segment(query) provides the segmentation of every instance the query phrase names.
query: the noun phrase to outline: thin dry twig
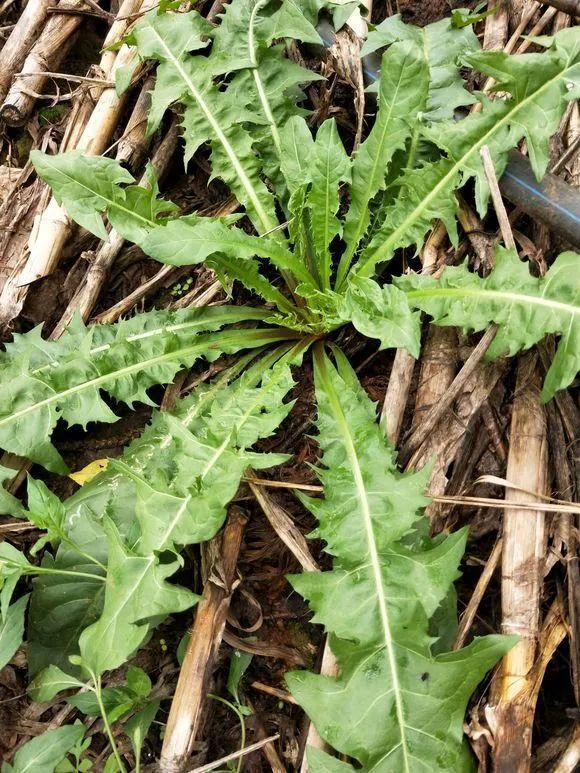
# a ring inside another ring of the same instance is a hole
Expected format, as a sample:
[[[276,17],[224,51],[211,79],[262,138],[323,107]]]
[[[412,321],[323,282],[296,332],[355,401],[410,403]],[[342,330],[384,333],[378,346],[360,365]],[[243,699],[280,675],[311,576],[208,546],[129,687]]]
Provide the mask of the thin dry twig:
[[[279,739],[280,735],[279,734],[275,734],[266,738],[249,745],[238,751],[225,756],[213,762],[203,766],[189,769],[188,773],[207,773],[218,768],[227,763],[238,759],[248,754],[261,749],[266,745]]]

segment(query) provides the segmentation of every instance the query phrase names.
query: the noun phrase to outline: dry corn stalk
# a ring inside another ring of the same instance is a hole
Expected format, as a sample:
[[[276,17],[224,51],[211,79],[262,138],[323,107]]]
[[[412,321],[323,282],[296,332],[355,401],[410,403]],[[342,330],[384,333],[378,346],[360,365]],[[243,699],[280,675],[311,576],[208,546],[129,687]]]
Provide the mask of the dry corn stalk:
[[[25,8],[0,52],[0,99],[3,99],[8,91],[12,78],[20,69],[26,57],[42,30],[46,20],[47,9],[55,4],[57,0],[29,0]]]
[[[524,773],[530,770],[532,731],[535,704],[526,699],[529,694],[533,668],[536,658],[539,630],[539,612],[545,548],[545,528],[543,511],[519,510],[510,508],[505,510],[504,521],[502,568],[502,631],[506,634],[517,634],[521,639],[507,654],[501,663],[497,694],[497,726],[494,750],[494,770]],[[536,365],[536,354],[530,354],[521,358],[519,363],[511,424],[509,453],[506,476],[509,482],[523,489],[545,493],[547,485],[547,440],[545,416],[540,401],[541,380]],[[505,496],[506,501],[517,499],[531,502],[538,501],[533,495],[507,488]]]
[[[147,118],[150,107],[150,94],[154,87],[155,77],[151,75],[145,79],[135,105],[122,136],[117,145],[116,160],[132,169],[138,169],[144,159],[148,149],[151,137],[147,135]]]
[[[31,238],[30,253],[26,265],[17,282],[20,287],[51,273],[59,261],[61,251],[70,233],[71,222],[66,213],[52,196]],[[126,94],[119,96],[113,87],[102,87],[96,86],[91,89],[93,100],[97,94],[99,98],[75,144],[67,142],[67,149],[75,147],[84,151],[89,155],[98,155],[105,150],[117,125],[126,100]],[[132,64],[137,56],[134,48],[124,44],[115,56],[114,52],[105,50],[100,65],[106,79],[114,81],[116,72],[121,68]],[[137,4],[136,0],[125,0],[119,11],[119,20],[113,24],[105,41],[105,47],[119,39],[131,23],[129,17],[135,12]],[[146,0],[142,5],[148,7],[153,4],[151,0]]]
[[[205,546],[208,568],[203,594],[197,608],[195,620],[172,702],[168,720],[158,769],[163,773],[179,773],[190,754],[200,723],[207,695],[207,688],[222,639],[231,597],[235,586],[237,560],[242,541],[246,518],[238,508],[232,507],[224,531]]]
[[[59,206],[53,197],[42,215],[30,247],[30,253],[26,266],[19,279],[19,286],[26,285],[51,273],[58,264],[62,249],[70,233],[71,221],[63,207]],[[114,88],[107,88],[102,93],[77,144],[77,148],[82,150],[88,155],[98,155],[105,150],[116,127],[126,100],[126,95],[119,97]],[[124,46],[119,52],[111,74],[113,77],[116,70],[130,64],[136,55],[131,48]]]
[[[14,80],[0,108],[0,118],[6,123],[13,126],[20,126],[26,123],[32,112],[38,94],[43,92],[48,80],[46,73],[58,70],[75,41],[78,30],[84,20],[83,16],[55,14],[48,19],[41,34],[23,63],[21,72]],[[87,7],[82,0],[61,0],[58,6],[68,9],[82,9]]]
[[[44,260],[46,265],[56,265],[60,252],[70,232],[70,221],[51,195],[48,186],[43,186],[44,190],[37,205],[34,221],[28,242],[30,250],[34,250],[34,256],[25,252],[13,261],[15,268],[2,287],[0,294],[0,327],[8,328],[23,306],[27,292],[27,276],[36,275],[32,260],[41,265]],[[99,127],[99,117],[102,113],[99,97],[104,88],[96,85],[87,88],[80,99],[74,104],[61,145],[60,150],[64,151],[79,147],[86,137],[90,125],[90,130],[103,138],[103,150],[109,140],[109,136],[99,135],[99,131],[112,131],[111,125]],[[111,26],[103,44],[108,47],[124,35],[141,5],[142,0],[124,0],[120,8],[116,19]],[[113,67],[118,59],[115,51],[105,50],[101,58],[100,68],[106,77],[110,77]],[[106,91],[114,93],[114,88]]]

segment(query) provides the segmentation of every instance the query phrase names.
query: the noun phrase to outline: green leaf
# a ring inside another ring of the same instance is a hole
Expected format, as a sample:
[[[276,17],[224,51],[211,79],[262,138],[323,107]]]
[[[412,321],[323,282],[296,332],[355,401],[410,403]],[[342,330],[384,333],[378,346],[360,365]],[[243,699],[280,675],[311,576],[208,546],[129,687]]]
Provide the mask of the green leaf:
[[[305,346],[298,343],[271,370],[268,365],[281,355],[276,352],[227,386],[223,379],[209,385],[201,385],[190,397],[180,401],[171,413],[155,412],[150,426],[122,455],[65,502],[68,536],[84,554],[62,544],[53,562],[46,557],[43,565],[68,568],[73,577],[41,577],[34,587],[29,629],[29,662],[34,673],[54,662],[71,671],[66,659],[80,650],[86,666],[96,673],[121,665],[165,616],[195,602],[193,594],[166,581],[180,567],[175,555],[183,546],[210,539],[223,524],[228,503],[236,493],[246,468],[259,469],[283,462],[287,456],[255,453],[249,450],[256,441],[273,433],[293,405],[282,401],[293,384],[290,367]],[[88,556],[107,566],[106,583],[73,578],[76,567],[85,567]]]
[[[369,244],[363,251],[358,263],[352,272],[369,278],[376,270],[377,266],[392,259],[396,250],[411,245],[422,245],[424,237],[435,219],[442,219],[453,244],[457,244],[456,218],[457,204],[453,193],[460,185],[460,176],[448,159],[443,158],[433,162],[422,164],[411,170],[404,173],[397,181],[397,197],[384,208],[384,224],[377,230]],[[437,190],[437,195],[428,195],[433,190]]]
[[[463,650],[434,656],[431,651],[434,641],[428,632],[430,619],[447,596],[465,545],[466,531],[459,532],[435,543],[420,537],[418,527],[429,470],[404,475],[397,471],[394,453],[376,423],[375,408],[358,383],[344,356],[338,353],[336,370],[319,348],[315,357],[315,380],[318,408],[319,443],[322,449],[324,467],[319,474],[324,490],[324,499],[302,499],[319,521],[316,537],[326,541],[326,549],[334,558],[332,571],[291,577],[292,586],[308,600],[315,613],[314,622],[322,623],[331,636],[330,645],[340,665],[340,677],[330,678],[305,672],[293,672],[286,677],[292,693],[311,718],[323,738],[339,752],[357,761],[359,770],[406,771],[434,770],[452,773],[471,769],[470,753],[463,737],[463,717],[470,695],[484,675],[513,643],[510,637],[491,636],[479,639]],[[345,769],[317,754],[309,758],[315,771]]]
[[[0,465],[0,514],[10,515],[16,517],[23,517],[25,513],[25,509],[20,501],[5,489],[3,485],[12,480],[17,473],[17,470]]]
[[[359,332],[367,337],[380,339],[380,348],[405,348],[413,357],[418,358],[420,350],[421,329],[420,314],[412,311],[404,292],[392,285],[379,286],[374,280],[352,277],[340,307],[340,314],[345,321],[350,321]]]
[[[10,602],[18,580],[24,575],[28,574],[33,567],[26,558],[23,553],[6,541],[0,542],[0,619],[5,620],[8,614]]]
[[[312,183],[307,201],[311,214],[310,218],[316,258],[316,268],[323,289],[330,289],[331,258],[330,249],[331,242],[342,230],[340,221],[336,216],[339,206],[339,183],[351,181],[350,160],[345,151],[334,119],[327,119],[318,130],[313,149],[309,159],[310,167],[309,176]]]
[[[282,312],[296,317],[296,307],[275,286],[272,281],[260,273],[260,264],[257,260],[237,258],[220,254],[208,259],[208,266],[213,269],[224,284],[228,281],[239,280],[242,286],[257,293],[265,301],[273,304]],[[269,317],[266,321],[270,321]]]
[[[15,653],[22,642],[24,630],[25,618],[25,613],[30,594],[26,594],[8,607],[7,611],[0,621],[0,670],[8,663]]]
[[[61,691],[72,689],[83,689],[86,685],[81,681],[63,671],[55,665],[50,665],[37,675],[31,682],[28,688],[28,692],[33,701],[44,702],[50,700]]]
[[[460,58],[479,49],[480,45],[471,27],[457,28],[449,17],[423,27],[402,23],[400,15],[392,15],[370,32],[361,52],[362,57],[380,48],[399,42],[408,42],[427,59],[429,70],[429,84],[426,108],[424,117],[428,120],[433,121],[452,119],[456,108],[471,104],[475,101],[475,97],[466,89],[466,85],[460,74]],[[381,71],[381,79],[385,71],[384,62]]]
[[[100,238],[107,239],[101,213],[106,213],[112,226],[125,238],[140,245],[150,231],[166,221],[167,215],[176,211],[177,207],[170,201],[160,198],[158,186],[152,167],[148,166],[149,187],[145,188],[137,185],[121,186],[125,183],[133,183],[133,177],[115,160],[100,156],[88,156],[77,150],[70,151],[53,156],[37,150],[31,152],[31,160],[39,176],[50,185],[57,202],[63,205],[71,218]]]
[[[101,690],[101,701],[109,723],[113,723],[133,712],[143,704],[143,697],[135,694],[129,687],[121,685],[117,687],[106,687]],[[73,696],[66,698],[66,702],[88,716],[102,716],[101,706],[94,691],[80,692]]]
[[[281,145],[282,149],[280,164],[288,188],[292,194],[310,179],[310,160],[313,152],[314,142],[311,131],[303,117],[299,116],[292,116],[284,125],[281,130]]]
[[[471,114],[462,121],[442,121],[424,129],[423,136],[446,153],[444,158],[403,174],[398,182],[400,193],[387,212],[387,218],[362,256],[356,270],[363,276],[370,276],[378,264],[391,258],[396,248],[414,244],[420,245],[434,218],[442,218],[453,239],[456,204],[452,195],[456,188],[475,177],[476,196],[479,213],[484,216],[487,204],[488,188],[479,151],[485,144],[489,149],[499,178],[507,162],[507,154],[522,138],[526,139],[532,165],[537,176],[542,177],[548,161],[548,143],[557,128],[568,103],[580,86],[580,49],[577,44],[577,29],[563,30],[554,36],[551,47],[544,54],[525,54],[509,57],[500,52],[473,53],[465,57],[466,62],[483,72],[498,78],[497,88],[510,93],[509,98],[491,100],[481,94],[482,110]]]
[[[120,187],[119,183],[132,183],[135,178],[115,160],[100,156],[87,156],[76,150],[52,156],[34,149],[29,156],[40,177],[49,184],[58,203],[63,205],[71,217],[82,226],[104,240],[108,239],[100,213],[105,212],[108,206],[124,207],[125,198],[124,189]]]
[[[270,45],[274,39],[287,38],[299,40],[305,43],[320,44],[320,37],[295,0],[282,0],[276,11],[271,10],[277,4],[264,0],[232,0],[226,6],[219,25],[213,34],[213,43],[211,55],[212,70],[217,75],[254,67],[254,49],[257,44]]]
[[[147,697],[151,691],[152,685],[150,678],[142,668],[131,666],[127,669],[126,678],[128,688],[139,698]]]
[[[350,195],[351,204],[345,220],[344,237],[347,246],[346,255],[352,256],[366,231],[370,220],[369,204],[377,192],[385,188],[390,163],[397,151],[402,150],[415,128],[426,101],[429,78],[424,50],[410,41],[393,44],[382,57],[382,75],[379,82],[378,110],[375,122],[368,136],[358,149],[353,162]],[[337,280],[342,282],[344,268]]]
[[[43,341],[37,329],[23,335],[16,335],[2,359],[2,389],[0,399],[0,448],[29,458],[56,472],[67,472],[62,459],[50,442],[52,431],[60,417],[70,425],[79,424],[85,428],[89,421],[113,422],[118,418],[102,397],[102,391],[131,406],[136,401],[152,404],[146,389],[156,384],[170,382],[182,366],[190,366],[201,356],[214,361],[222,352],[233,352],[244,346],[242,339],[248,341],[248,346],[261,345],[260,334],[250,331],[229,331],[218,338],[207,333],[238,321],[263,319],[268,313],[255,309],[217,307],[176,312],[159,311],[142,314],[116,324],[85,327],[78,319],[58,341]]]
[[[104,521],[104,528],[108,537],[108,560],[103,611],[99,619],[83,631],[79,639],[79,648],[83,665],[96,675],[118,667],[135,651],[144,639],[148,629],[148,619],[156,617],[163,618],[172,613],[181,612],[195,604],[199,597],[185,589],[170,584],[166,581],[178,568],[181,562],[174,560],[162,563],[156,554],[138,555],[125,546],[112,521]],[[159,544],[159,551],[163,550],[165,545]]]
[[[260,163],[253,150],[250,135],[239,125],[249,117],[225,92],[221,92],[213,82],[213,73],[208,59],[201,56],[190,56],[185,43],[184,26],[198,24],[199,14],[192,12],[184,14],[160,14],[150,11],[135,26],[133,37],[141,58],[158,60],[156,83],[152,93],[149,130],[155,129],[165,111],[173,102],[180,101],[185,105],[184,121],[186,148],[186,159],[191,157],[200,145],[208,141],[212,142],[212,163],[214,176],[221,177],[244,206],[259,232],[271,231],[277,224],[272,197],[260,176]],[[199,37],[197,32],[192,36],[196,43]]]
[[[240,229],[229,227],[219,219],[198,218],[194,220],[174,220],[164,227],[153,230],[142,246],[146,253],[162,262],[174,265],[188,265],[201,262],[210,256],[220,253],[232,258],[247,259],[257,255],[268,259],[280,269],[291,271],[299,281],[312,283],[312,278],[305,268],[284,245],[266,237],[249,236]]]
[[[236,649],[232,653],[227,681],[227,687],[228,691],[233,697],[237,703],[240,703],[239,692],[239,684],[244,674],[252,661],[253,655]]]
[[[32,479],[29,475],[27,489],[29,510],[26,514],[27,519],[36,526],[46,532],[37,541],[31,550],[31,555],[35,555],[49,542],[55,547],[62,538],[64,531],[63,527],[65,516],[65,509],[59,498],[49,490],[42,481]]]
[[[466,26],[473,25],[485,19],[496,11],[497,6],[492,7],[482,13],[482,9],[486,7],[487,3],[483,2],[477,4],[473,10],[466,8],[460,8],[452,10],[451,15],[451,22],[453,27],[457,28],[461,28]]]
[[[451,325],[474,331],[485,330],[491,322],[498,323],[499,329],[487,353],[492,358],[506,354],[511,356],[524,349],[529,348],[550,333],[562,333],[554,360],[546,376],[542,396],[543,401],[549,400],[557,390],[565,388],[572,382],[580,368],[580,281],[578,271],[580,257],[573,252],[562,253],[552,264],[544,277],[536,278],[530,274],[528,265],[512,251],[498,247],[495,257],[495,267],[489,275],[483,279],[468,270],[467,264],[446,268],[438,280],[422,275],[411,274],[397,279],[397,286],[404,291],[411,306],[430,314],[437,325]]]
[[[141,710],[132,716],[124,725],[124,731],[130,740],[135,754],[137,767],[140,761],[142,748],[150,728],[160,707],[160,700],[156,699],[151,701]]]
[[[29,741],[16,752],[12,764],[4,763],[2,767],[2,773],[53,773],[56,767],[66,756],[71,749],[78,744],[84,733],[84,726],[75,724],[61,727],[47,731]]]

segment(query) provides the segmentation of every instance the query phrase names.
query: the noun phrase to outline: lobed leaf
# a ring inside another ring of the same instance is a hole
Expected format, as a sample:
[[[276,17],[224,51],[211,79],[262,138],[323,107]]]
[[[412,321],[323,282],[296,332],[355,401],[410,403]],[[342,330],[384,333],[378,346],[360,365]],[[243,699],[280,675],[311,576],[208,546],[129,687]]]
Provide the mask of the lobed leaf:
[[[380,349],[389,348],[405,348],[413,357],[418,358],[420,352],[421,326],[419,313],[411,310],[406,294],[393,285],[379,286],[374,280],[352,277],[345,294],[339,305],[339,313],[344,321],[349,321],[364,336],[380,339]]]
[[[134,183],[134,178],[117,161],[101,156],[88,156],[77,150],[51,155],[33,149],[30,158],[39,176],[51,186],[53,194],[58,203],[64,206],[71,218],[104,241],[108,239],[101,213],[106,213],[112,226],[123,236],[137,244],[141,243],[150,231],[166,221],[166,215],[177,210],[174,204],[158,197],[158,188],[153,172],[149,172],[150,188],[145,188],[135,185],[120,186],[125,183]]]
[[[427,63],[424,51],[409,40],[391,46],[382,58],[382,75],[379,82],[378,109],[375,122],[368,136],[355,153],[352,169],[352,183],[350,187],[350,207],[345,219],[344,234],[347,256],[352,256],[366,231],[370,220],[370,204],[374,196],[385,188],[390,164],[396,152],[404,149],[407,141],[417,127],[421,112],[425,107],[429,82]],[[337,283],[341,284],[346,268],[343,260],[343,269],[339,272]]]
[[[188,591],[166,581],[181,565],[176,555],[184,546],[210,539],[222,525],[228,504],[236,492],[245,470],[251,466],[258,469],[282,462],[286,457],[274,454],[258,454],[249,450],[258,439],[272,434],[293,405],[282,401],[293,384],[290,367],[303,347],[299,345],[269,371],[267,367],[272,358],[250,370],[227,387],[222,380],[199,388],[170,413],[156,412],[149,427],[122,455],[65,502],[67,535],[77,548],[62,544],[54,559],[46,555],[42,567],[70,570],[74,576],[43,575],[35,582],[29,625],[29,661],[32,674],[52,664],[71,671],[67,657],[80,651],[84,665],[96,674],[119,666],[137,649],[152,628],[168,614],[189,607],[197,599]],[[87,557],[106,566],[106,582],[88,582],[82,577],[75,583],[74,572],[87,564]]]
[[[310,210],[310,218],[315,258],[316,272],[320,279],[320,286],[324,289],[330,289],[331,261],[330,247],[333,240],[342,230],[342,225],[336,214],[339,207],[339,183],[351,181],[351,165],[340,138],[334,119],[328,119],[319,127],[309,160],[309,177],[311,185],[307,198],[307,204]]]
[[[340,666],[340,677],[331,678],[300,671],[286,676],[293,695],[308,714],[324,739],[339,752],[355,760],[361,771],[465,771],[473,768],[467,743],[463,738],[463,717],[469,697],[481,678],[513,643],[513,638],[493,636],[478,639],[461,651],[433,655],[435,641],[429,633],[429,622],[446,597],[457,574],[457,565],[465,547],[465,530],[434,542],[419,535],[420,510],[427,502],[423,494],[429,470],[405,475],[397,472],[394,453],[376,423],[375,408],[358,383],[344,356],[337,352],[338,367],[334,369],[320,348],[315,355],[315,379],[318,408],[318,427],[324,467],[318,474],[324,487],[324,499],[301,498],[320,522],[315,535],[326,541],[326,549],[334,558],[332,571],[291,577],[292,586],[308,600],[315,613],[314,622],[322,623],[330,634],[330,644]],[[356,769],[316,750],[308,759],[312,771]]]
[[[578,273],[579,256],[571,252],[562,253],[549,268],[545,276],[539,278],[531,275],[527,264],[519,259],[516,253],[499,247],[495,255],[495,267],[485,279],[469,271],[466,264],[445,269],[438,280],[422,275],[410,274],[396,280],[397,286],[404,291],[410,305],[428,313],[438,325],[461,327],[465,330],[477,331],[485,330],[492,321],[499,325],[499,329],[488,351],[487,356],[513,355],[532,346],[550,333],[562,333],[554,360],[546,375],[542,395],[544,401],[549,400],[557,390],[568,387],[580,369],[580,281]]]
[[[133,37],[140,56],[145,59],[155,59],[158,63],[156,83],[151,98],[150,131],[155,129],[168,106],[179,100],[185,107],[184,119],[186,148],[186,159],[190,158],[203,143],[212,141],[212,163],[214,176],[221,177],[244,206],[259,232],[271,231],[277,224],[272,197],[260,176],[260,163],[253,150],[251,137],[240,124],[254,118],[214,83],[211,65],[207,57],[190,55],[181,38],[183,24],[200,24],[198,12],[160,14],[151,10],[135,26]],[[186,21],[191,16],[193,21]]]
[[[480,149],[487,145],[499,177],[507,164],[507,154],[523,137],[530,146],[530,155],[537,177],[544,173],[548,160],[548,141],[556,130],[569,100],[574,96],[580,84],[580,50],[577,44],[577,31],[566,29],[555,35],[548,50],[543,54],[525,54],[498,58],[497,52],[483,52],[467,55],[466,62],[487,73],[494,71],[503,78],[497,86],[511,93],[509,98],[491,100],[481,94],[482,111],[471,113],[465,120],[434,123],[423,131],[424,136],[447,154],[443,159],[425,164],[422,168],[404,173],[398,182],[401,192],[388,210],[385,222],[363,254],[356,269],[362,276],[370,276],[378,264],[391,258],[396,248],[420,244],[433,219],[439,217],[444,221],[453,239],[452,216],[457,206],[452,195],[455,189],[475,176],[477,202],[480,214],[485,215],[488,192],[487,182],[483,171]]]
[[[23,335],[17,335],[1,357],[3,390],[0,399],[0,448],[29,458],[53,471],[66,472],[66,466],[50,441],[52,430],[59,419],[85,427],[89,421],[113,422],[118,418],[102,397],[101,391],[131,406],[136,400],[152,405],[146,389],[158,383],[169,383],[182,366],[190,366],[201,357],[214,361],[221,353],[262,345],[265,331],[242,330],[225,332],[219,338],[209,332],[240,321],[263,319],[267,314],[257,309],[215,307],[174,312],[159,311],[142,314],[116,324],[85,327],[78,319],[58,341],[46,341],[41,338],[39,328]]]
[[[403,23],[399,15],[393,15],[386,19],[370,32],[361,50],[361,55],[365,56],[383,47],[402,42],[409,44],[417,51],[422,51],[429,68],[429,85],[424,118],[433,121],[452,119],[456,108],[472,104],[476,99],[466,88],[466,84],[460,74],[460,59],[469,53],[478,51],[480,47],[478,40],[470,25],[460,29],[454,25],[452,19],[446,18],[434,23],[421,27]],[[387,75],[383,60],[380,76]]]

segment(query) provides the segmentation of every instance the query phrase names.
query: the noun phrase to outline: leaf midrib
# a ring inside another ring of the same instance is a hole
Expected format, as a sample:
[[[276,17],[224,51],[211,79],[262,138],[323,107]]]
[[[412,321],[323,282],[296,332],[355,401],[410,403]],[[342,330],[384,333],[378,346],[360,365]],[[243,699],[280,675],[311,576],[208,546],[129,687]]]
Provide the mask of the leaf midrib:
[[[109,198],[101,193],[91,188],[81,181],[72,176],[64,170],[57,168],[58,173],[74,184],[79,186],[92,195],[98,197],[107,203],[107,208],[115,207],[129,216],[140,220],[147,225],[155,227],[158,223],[135,212],[122,205],[122,204],[114,199]]]
[[[357,272],[362,276],[369,276],[372,272],[375,265],[383,260],[389,253],[401,234],[405,232],[428,207],[431,203],[462,168],[472,155],[480,150],[501,127],[513,120],[514,116],[542,93],[565,76],[575,65],[569,65],[520,102],[516,103],[501,119],[476,142],[469,149],[450,169],[421,202],[420,206],[416,208],[366,260]]]
[[[203,332],[211,333],[217,331],[203,330],[208,324],[213,324],[220,325],[243,321],[236,318],[220,320],[216,317],[216,320],[198,319],[187,322],[168,325],[131,335],[126,337],[123,342],[131,343],[155,336],[186,331],[188,328],[192,330],[200,326]],[[109,350],[120,341],[115,340],[92,348],[88,351],[88,357],[92,357],[105,351]],[[248,309],[248,313],[247,320],[262,320],[269,315],[258,309]],[[32,375],[57,367],[61,364],[61,360],[54,360],[31,371]]]
[[[382,581],[381,566],[375,538],[370,507],[355,443],[350,432],[349,425],[331,380],[328,376],[324,355],[319,356],[317,351],[316,357],[320,372],[325,382],[325,387],[346,447],[351,466],[358,499],[363,517],[370,559],[383,631],[385,647],[390,668],[396,707],[397,720],[403,753],[404,769],[405,773],[411,773],[409,758],[411,756],[406,737],[406,725],[401,685],[400,684],[393,639],[390,627],[389,614]]]
[[[166,361],[175,360],[182,356],[193,354],[198,350],[203,351],[207,346],[211,347],[212,342],[207,340],[188,347],[185,347],[151,358],[137,362],[123,368],[86,381],[62,391],[57,392],[40,401],[0,419],[0,427],[10,423],[40,409],[90,388],[99,388],[108,381],[113,381],[126,375]],[[265,330],[265,331],[252,331],[256,335],[260,334],[260,338],[265,338],[264,343],[295,337],[290,331]],[[225,342],[227,346],[227,334],[222,333],[220,339],[215,339],[214,347],[223,348]],[[229,338],[235,340],[235,336],[241,332],[236,330]]]
[[[418,290],[404,291],[408,299],[427,299],[440,297],[475,298],[487,298],[491,300],[498,300],[503,302],[510,301],[515,304],[541,306],[573,316],[580,315],[580,306],[576,306],[542,296],[507,291],[484,289],[432,287]]]
[[[355,252],[358,242],[364,231],[364,222],[366,218],[368,202],[371,200],[371,191],[374,186],[381,158],[381,154],[377,153],[372,167],[372,171],[369,177],[369,181],[363,193],[363,199],[364,203],[360,208],[360,213],[355,225],[354,237],[348,252],[352,254]],[[382,146],[385,141],[390,125],[401,86],[403,74],[407,66],[407,60],[405,60],[405,64],[401,69],[396,87],[390,96],[391,102],[380,137],[379,146]],[[353,169],[353,179],[356,164],[356,160]]]
[[[150,29],[165,52],[169,60],[172,64],[198,104],[214,131],[218,140],[221,144],[229,158],[240,180],[248,195],[265,231],[273,230],[278,224],[271,221],[264,208],[233,147],[226,137],[213,113],[201,94],[183,68],[180,62],[154,27],[150,24]]]

